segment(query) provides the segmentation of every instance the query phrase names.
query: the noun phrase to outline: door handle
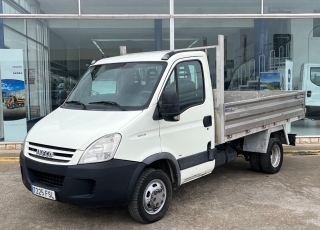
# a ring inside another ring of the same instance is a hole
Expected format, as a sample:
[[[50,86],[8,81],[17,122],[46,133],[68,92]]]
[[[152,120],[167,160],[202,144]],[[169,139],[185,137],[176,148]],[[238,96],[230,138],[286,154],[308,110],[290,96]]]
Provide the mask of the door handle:
[[[205,116],[203,119],[203,123],[204,127],[208,127],[212,126],[212,117],[210,114],[209,116]]]
[[[311,97],[312,93],[311,91],[307,91],[307,97]]]

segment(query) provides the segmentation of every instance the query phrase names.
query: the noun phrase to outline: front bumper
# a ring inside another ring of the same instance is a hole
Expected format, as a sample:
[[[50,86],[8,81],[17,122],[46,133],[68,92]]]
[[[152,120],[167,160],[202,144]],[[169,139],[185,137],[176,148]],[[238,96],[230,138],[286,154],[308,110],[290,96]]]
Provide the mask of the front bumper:
[[[113,159],[106,162],[92,164],[74,165],[56,165],[41,163],[30,159],[24,156],[23,151],[20,154],[20,161],[22,180],[27,189],[31,191],[31,185],[33,185],[55,191],[56,197],[58,201],[72,204],[80,206],[105,206],[124,205],[129,203],[131,198],[136,181],[145,165],[144,163]]]
[[[320,112],[320,106],[319,105],[315,106],[317,105],[313,106],[307,105],[306,104],[307,114],[317,114],[315,113],[319,114]]]

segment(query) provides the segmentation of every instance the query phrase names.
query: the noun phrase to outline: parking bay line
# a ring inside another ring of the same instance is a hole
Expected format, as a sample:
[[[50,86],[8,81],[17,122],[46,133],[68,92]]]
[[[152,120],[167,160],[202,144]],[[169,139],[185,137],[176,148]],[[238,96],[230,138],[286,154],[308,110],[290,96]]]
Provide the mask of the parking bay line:
[[[0,157],[0,162],[19,162],[20,158],[21,157]]]

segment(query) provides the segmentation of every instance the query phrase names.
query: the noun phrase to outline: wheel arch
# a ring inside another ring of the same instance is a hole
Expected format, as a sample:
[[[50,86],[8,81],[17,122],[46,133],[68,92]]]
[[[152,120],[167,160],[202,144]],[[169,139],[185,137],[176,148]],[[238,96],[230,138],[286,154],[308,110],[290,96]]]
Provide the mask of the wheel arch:
[[[289,141],[288,136],[285,129],[281,129],[283,130],[280,130],[273,132],[270,134],[270,138],[275,138],[279,139],[282,143],[283,144],[289,145]]]
[[[179,186],[181,182],[181,178],[180,167],[177,160],[176,159],[172,154],[165,152],[161,152],[163,153],[158,153],[150,156],[143,161],[147,166],[145,167],[152,167],[160,169],[167,173],[171,180],[175,186]]]
[[[170,153],[164,152],[160,152],[162,153],[157,153],[150,156],[143,160],[136,169],[132,175],[128,186],[125,199],[123,203],[127,205],[130,201],[137,181],[142,172],[145,168],[155,168],[160,169],[167,173],[172,182],[174,187],[180,186],[181,182],[181,176],[180,167],[175,157]]]

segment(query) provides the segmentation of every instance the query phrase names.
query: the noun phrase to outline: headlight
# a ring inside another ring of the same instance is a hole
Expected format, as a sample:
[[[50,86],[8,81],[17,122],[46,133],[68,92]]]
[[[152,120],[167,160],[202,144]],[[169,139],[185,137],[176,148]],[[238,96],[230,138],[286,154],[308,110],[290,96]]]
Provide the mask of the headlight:
[[[78,164],[94,163],[106,161],[111,160],[114,156],[121,140],[121,135],[119,134],[113,134],[102,137],[93,143],[86,149],[81,158]]]

